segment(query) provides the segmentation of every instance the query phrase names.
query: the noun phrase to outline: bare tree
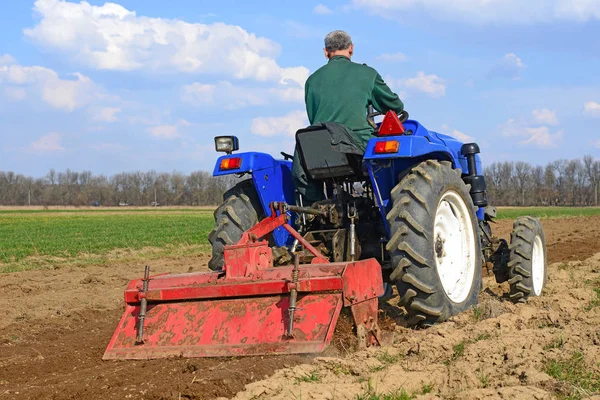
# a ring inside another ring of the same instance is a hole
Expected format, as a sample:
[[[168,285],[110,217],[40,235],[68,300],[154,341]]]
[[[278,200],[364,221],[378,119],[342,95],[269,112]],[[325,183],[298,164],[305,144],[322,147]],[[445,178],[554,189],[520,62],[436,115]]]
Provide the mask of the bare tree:
[[[593,204],[598,207],[599,204],[599,197],[600,175],[600,161],[595,159],[590,155],[586,155],[583,159],[583,163],[585,172],[590,183],[593,194]]]
[[[116,206],[120,204],[128,204],[140,206],[149,205],[155,200],[161,205],[216,205],[222,202],[224,193],[242,179],[249,178],[232,175],[213,177],[209,172],[199,171],[186,175],[176,171],[171,173],[143,172],[123,172],[111,176],[95,175],[89,171],[76,172],[68,170],[60,172],[51,169],[43,178],[34,179],[9,171],[0,171],[0,205],[7,205],[37,205],[72,205],[77,206],[95,204],[106,206]],[[483,172],[487,183],[489,197],[493,205],[569,205],[576,206],[599,205],[600,187],[600,160],[587,156],[580,160],[556,160],[544,166],[534,166],[525,162],[499,162],[487,166]]]

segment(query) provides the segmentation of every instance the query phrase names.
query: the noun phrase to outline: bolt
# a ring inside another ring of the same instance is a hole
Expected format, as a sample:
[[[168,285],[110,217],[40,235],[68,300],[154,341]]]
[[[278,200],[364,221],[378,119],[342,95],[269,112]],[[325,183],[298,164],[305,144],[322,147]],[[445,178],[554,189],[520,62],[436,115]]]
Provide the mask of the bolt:
[[[442,258],[444,254],[444,242],[440,236],[438,234],[438,236],[435,243],[435,251],[438,258]]]

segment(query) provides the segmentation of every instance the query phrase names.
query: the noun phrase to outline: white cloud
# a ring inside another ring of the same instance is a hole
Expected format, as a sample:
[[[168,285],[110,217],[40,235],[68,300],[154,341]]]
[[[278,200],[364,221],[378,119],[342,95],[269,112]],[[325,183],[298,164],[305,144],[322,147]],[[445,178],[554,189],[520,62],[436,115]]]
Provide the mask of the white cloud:
[[[151,135],[157,138],[168,139],[174,139],[180,137],[177,125],[160,125],[158,126],[152,127],[147,130],[151,133]]]
[[[552,133],[548,126],[530,127],[525,120],[510,119],[500,127],[501,132],[503,136],[520,138],[519,144],[524,145],[531,145],[538,148],[554,148],[558,146],[563,136],[563,132],[559,131]]]
[[[229,109],[236,109],[251,106],[260,105],[264,104],[264,99],[247,90],[242,87],[236,86],[226,80],[215,84],[206,84],[197,82],[184,86],[182,90],[182,99],[188,103],[201,106],[204,105],[217,105]]]
[[[384,53],[377,57],[378,60],[386,62],[403,62],[407,60],[407,58],[405,54],[399,52],[397,53]]]
[[[503,61],[505,65],[515,68],[523,68],[526,66],[525,65],[522,61],[516,54],[512,53],[506,53],[502,60]]]
[[[260,81],[291,82],[302,86],[310,71],[304,67],[282,68],[274,61],[280,50],[280,45],[270,40],[250,33],[238,26],[221,23],[206,24],[185,22],[181,20],[145,17],[114,3],[106,3],[101,6],[94,6],[86,2],[74,3],[61,0],[37,0],[34,4],[34,10],[40,17],[39,23],[32,28],[23,30],[26,36],[43,46],[70,55],[80,62],[94,68],[112,70],[130,70],[149,69],[159,71],[178,71],[190,73],[205,73],[225,75],[240,79],[254,79]]]
[[[522,61],[516,54],[512,53],[506,53],[498,62],[492,69],[489,75],[493,78],[506,78],[515,80],[519,80],[522,70],[526,68],[526,65]]]
[[[532,111],[533,121],[542,125],[549,125],[553,126],[558,125],[558,120],[557,116],[555,112],[545,108],[543,109],[536,109]]]
[[[184,119],[180,119],[174,124],[167,124],[159,125],[148,128],[148,132],[155,138],[172,140],[173,139],[180,138],[181,136],[180,128],[186,128],[191,126],[192,124],[188,121]]]
[[[353,0],[352,3],[355,8],[363,9],[372,14],[388,18],[407,18],[406,13],[412,11],[420,12],[424,11],[437,19],[442,20],[458,21],[472,25],[494,24],[499,25],[522,25],[558,21],[572,21],[581,22],[600,19],[600,2],[596,0],[458,0],[451,1],[442,0]]]
[[[303,88],[297,87],[288,87],[280,85],[270,88],[258,87],[260,88],[237,85],[235,85],[228,81],[223,81],[213,84],[209,84],[196,82],[182,87],[182,100],[190,104],[200,106],[218,105],[227,109],[238,109],[251,106],[258,106],[270,104],[278,102],[304,102],[304,92]]]
[[[465,143],[472,142],[476,139],[475,138],[466,134],[455,129],[449,134],[454,137],[460,141]]]
[[[325,15],[332,14],[333,11],[328,7],[327,6],[322,4],[319,4],[314,7],[313,12],[315,14],[321,15]]]
[[[30,147],[30,150],[37,152],[49,152],[62,151],[66,149],[61,145],[60,141],[62,135],[58,133],[53,132],[39,138],[38,140],[33,142]]]
[[[8,91],[13,94],[12,99],[24,99],[29,93],[40,98],[52,107],[68,111],[72,111],[85,105],[101,95],[101,90],[87,77],[78,73],[69,74],[69,79],[63,79],[53,70],[38,66],[24,66],[12,63],[8,65],[0,65],[0,86],[9,84]]]
[[[558,143],[557,142],[563,135],[562,131],[559,131],[553,134],[550,133],[548,126],[542,126],[540,127],[530,128],[526,128],[525,131],[529,137],[520,143],[525,144],[532,144],[537,147],[544,148],[557,147]]]
[[[437,98],[444,96],[446,93],[446,88],[445,81],[436,75],[435,74],[425,75],[426,74],[420,70],[415,78],[401,79],[396,82],[399,87],[405,88],[410,91],[420,92],[430,96],[430,97]]]
[[[600,149],[600,140],[596,140],[593,144],[596,148]]]
[[[118,120],[117,115],[119,113],[122,111],[121,108],[115,107],[100,107],[98,108],[94,108],[90,110],[92,121],[112,123]]]
[[[600,116],[600,103],[594,102],[595,101],[591,101],[584,104],[584,110],[585,114],[592,116]]]
[[[475,141],[475,138],[460,131],[455,129],[451,129],[447,124],[443,124],[441,127],[441,132],[439,133],[447,134],[459,140],[466,143]]]
[[[272,136],[284,134],[290,136],[294,136],[297,131],[307,126],[308,122],[306,114],[304,111],[295,111],[280,117],[260,117],[252,119],[251,130],[252,133],[260,136]]]
[[[0,65],[6,65],[11,64],[15,62],[14,58],[12,56],[8,54],[3,54],[5,55],[0,55]]]

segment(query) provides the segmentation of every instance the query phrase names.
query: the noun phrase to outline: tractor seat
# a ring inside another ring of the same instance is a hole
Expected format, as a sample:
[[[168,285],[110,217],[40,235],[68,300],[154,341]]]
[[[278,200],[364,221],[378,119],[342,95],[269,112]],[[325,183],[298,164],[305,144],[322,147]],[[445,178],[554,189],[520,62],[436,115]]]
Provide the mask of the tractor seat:
[[[300,130],[296,134],[296,141],[301,163],[305,171],[310,178],[314,180],[324,180],[334,178],[340,178],[344,179],[358,177],[363,178],[365,174],[362,168],[362,157],[363,153],[354,143],[348,143],[353,139],[345,140],[342,133],[342,142],[336,144],[341,137],[333,137],[340,132],[332,133],[326,126],[328,123],[313,126]]]

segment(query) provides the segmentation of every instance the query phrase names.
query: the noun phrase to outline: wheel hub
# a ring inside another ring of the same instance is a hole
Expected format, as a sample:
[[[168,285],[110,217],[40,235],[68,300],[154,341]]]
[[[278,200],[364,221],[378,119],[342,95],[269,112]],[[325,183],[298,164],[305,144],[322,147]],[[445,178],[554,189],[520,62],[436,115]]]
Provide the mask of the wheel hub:
[[[532,265],[532,270],[533,294],[537,296],[541,294],[544,285],[545,271],[545,261],[543,244],[540,236],[537,235],[534,240],[533,244],[532,253],[532,257],[531,261]]]
[[[437,207],[434,223],[434,234],[435,240],[433,244],[436,258],[435,262],[439,278],[446,294],[454,303],[460,303],[466,300],[472,289],[477,257],[475,253],[475,234],[472,224],[471,213],[462,197],[454,191],[448,191],[442,197]]]
[[[437,258],[442,258],[444,254],[444,240],[438,235],[436,239],[435,246],[435,250]]]

